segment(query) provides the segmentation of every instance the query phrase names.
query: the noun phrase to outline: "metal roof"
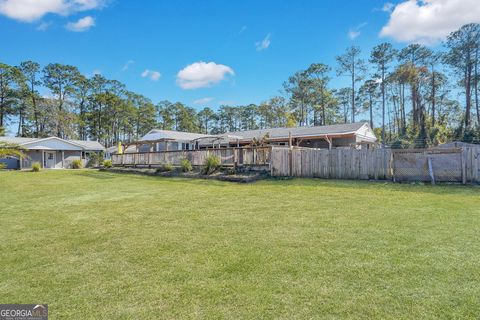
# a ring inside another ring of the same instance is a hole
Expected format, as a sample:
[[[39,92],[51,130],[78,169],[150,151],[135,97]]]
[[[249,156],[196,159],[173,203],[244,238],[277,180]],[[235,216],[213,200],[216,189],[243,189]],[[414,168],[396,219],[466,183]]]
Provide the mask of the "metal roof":
[[[357,123],[339,124],[322,126],[302,127],[278,128],[263,129],[232,132],[227,132],[226,135],[242,136],[242,140],[250,140],[254,138],[261,138],[268,134],[270,139],[288,138],[290,132],[293,137],[318,136],[327,135],[335,135],[350,134],[354,133],[366,124],[369,124],[365,122],[359,122]]]

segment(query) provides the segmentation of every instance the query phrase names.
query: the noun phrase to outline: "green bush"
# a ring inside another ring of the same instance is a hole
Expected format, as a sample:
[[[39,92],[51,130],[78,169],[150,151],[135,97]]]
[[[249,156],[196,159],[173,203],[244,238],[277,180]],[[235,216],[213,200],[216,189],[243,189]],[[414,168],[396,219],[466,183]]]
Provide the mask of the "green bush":
[[[82,161],[79,159],[75,159],[77,160],[73,160],[72,163],[72,169],[81,169],[83,166]]]
[[[107,168],[111,168],[112,166],[112,160],[104,160],[103,163],[103,167]]]
[[[89,158],[87,163],[87,167],[95,167],[101,165],[99,164],[103,164],[104,159],[103,154],[103,152],[99,152],[101,153],[91,153],[89,154]]]
[[[155,171],[160,172],[166,172],[173,171],[174,169],[173,165],[169,163],[167,163],[162,165]]]
[[[181,164],[181,168],[183,172],[187,172],[192,171],[192,166],[191,162],[187,159],[182,159]]]
[[[221,162],[219,157],[214,155],[210,155],[205,159],[204,166],[204,173],[208,175],[209,175],[213,173],[219,169],[221,165]]]
[[[39,172],[41,170],[41,166],[39,162],[34,162],[32,165],[32,172]]]
[[[0,170],[5,169],[6,168],[6,164],[4,163],[0,163]]]

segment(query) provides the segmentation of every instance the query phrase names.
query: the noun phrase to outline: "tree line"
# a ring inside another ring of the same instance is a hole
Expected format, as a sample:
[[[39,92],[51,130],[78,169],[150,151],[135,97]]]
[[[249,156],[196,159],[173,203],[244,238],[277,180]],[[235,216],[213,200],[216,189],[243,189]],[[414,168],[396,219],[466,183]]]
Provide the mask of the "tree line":
[[[450,34],[437,51],[419,44],[411,44],[399,50],[388,43],[381,43],[371,50],[368,59],[364,59],[360,47],[352,46],[336,58],[336,66],[314,63],[290,76],[284,83],[279,94],[261,103],[238,106],[221,106],[216,110],[206,107],[199,111],[180,102],[162,101],[156,104],[146,97],[128,90],[124,84],[97,74],[89,78],[81,74],[76,67],[54,63],[42,67],[34,61],[21,62],[18,67],[0,63],[0,128],[16,123],[15,134],[22,137],[43,137],[53,135],[64,138],[97,140],[109,146],[119,141],[136,140],[153,128],[210,134],[263,128],[322,125],[368,120],[382,143],[398,147],[424,147],[455,139],[480,143],[480,119],[479,100],[480,24],[468,24]],[[330,83],[333,75],[347,78],[349,86],[342,88],[333,88]]]

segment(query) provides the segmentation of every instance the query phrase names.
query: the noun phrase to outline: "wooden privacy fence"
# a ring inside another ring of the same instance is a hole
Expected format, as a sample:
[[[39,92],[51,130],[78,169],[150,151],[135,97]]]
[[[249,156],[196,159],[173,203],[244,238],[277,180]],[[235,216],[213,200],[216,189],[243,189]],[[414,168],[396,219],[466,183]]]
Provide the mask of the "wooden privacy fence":
[[[200,166],[204,165],[206,158],[210,155],[218,156],[223,166],[241,166],[248,165],[269,166],[271,147],[259,147],[257,148],[225,148],[213,149],[191,150],[168,151],[141,153],[129,153],[112,155],[112,164],[115,166],[157,166],[165,164],[180,165],[183,159],[187,159],[195,166]]]
[[[289,148],[273,147],[271,154],[270,167],[272,176],[316,177],[321,178],[348,179],[365,179],[404,181],[447,182],[480,182],[480,148],[446,149],[422,149],[402,150],[380,149],[373,150],[339,149],[326,150],[322,149],[301,148],[297,147]]]
[[[180,165],[183,158],[187,159],[195,166],[202,166],[209,155],[214,155],[219,157],[223,166],[257,166],[263,170],[269,170],[272,176],[313,177],[335,179],[388,180],[401,181],[448,182],[476,183],[480,182],[480,148],[428,149],[395,150],[387,149],[362,150],[352,149],[318,149],[295,147],[275,147],[260,147],[226,148],[180,151],[169,151],[146,153],[129,153],[112,156],[112,162],[114,166],[158,166],[164,164]]]
[[[276,176],[314,177],[323,178],[346,179],[389,179],[392,177],[391,170],[391,151],[383,149],[372,150],[340,149],[331,149],[333,150],[303,148],[293,147],[292,149],[286,148],[273,148],[271,158],[271,175]]]

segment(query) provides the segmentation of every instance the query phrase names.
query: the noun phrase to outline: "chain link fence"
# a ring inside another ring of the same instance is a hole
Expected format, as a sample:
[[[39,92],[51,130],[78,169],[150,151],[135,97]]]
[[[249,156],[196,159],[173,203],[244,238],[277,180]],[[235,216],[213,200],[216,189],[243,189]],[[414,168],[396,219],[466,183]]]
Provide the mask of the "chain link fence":
[[[442,182],[462,182],[464,175],[464,165],[462,157],[462,149],[458,148],[450,149],[408,150],[394,150],[392,154],[393,160],[392,167],[394,180],[399,182],[404,181]]]

